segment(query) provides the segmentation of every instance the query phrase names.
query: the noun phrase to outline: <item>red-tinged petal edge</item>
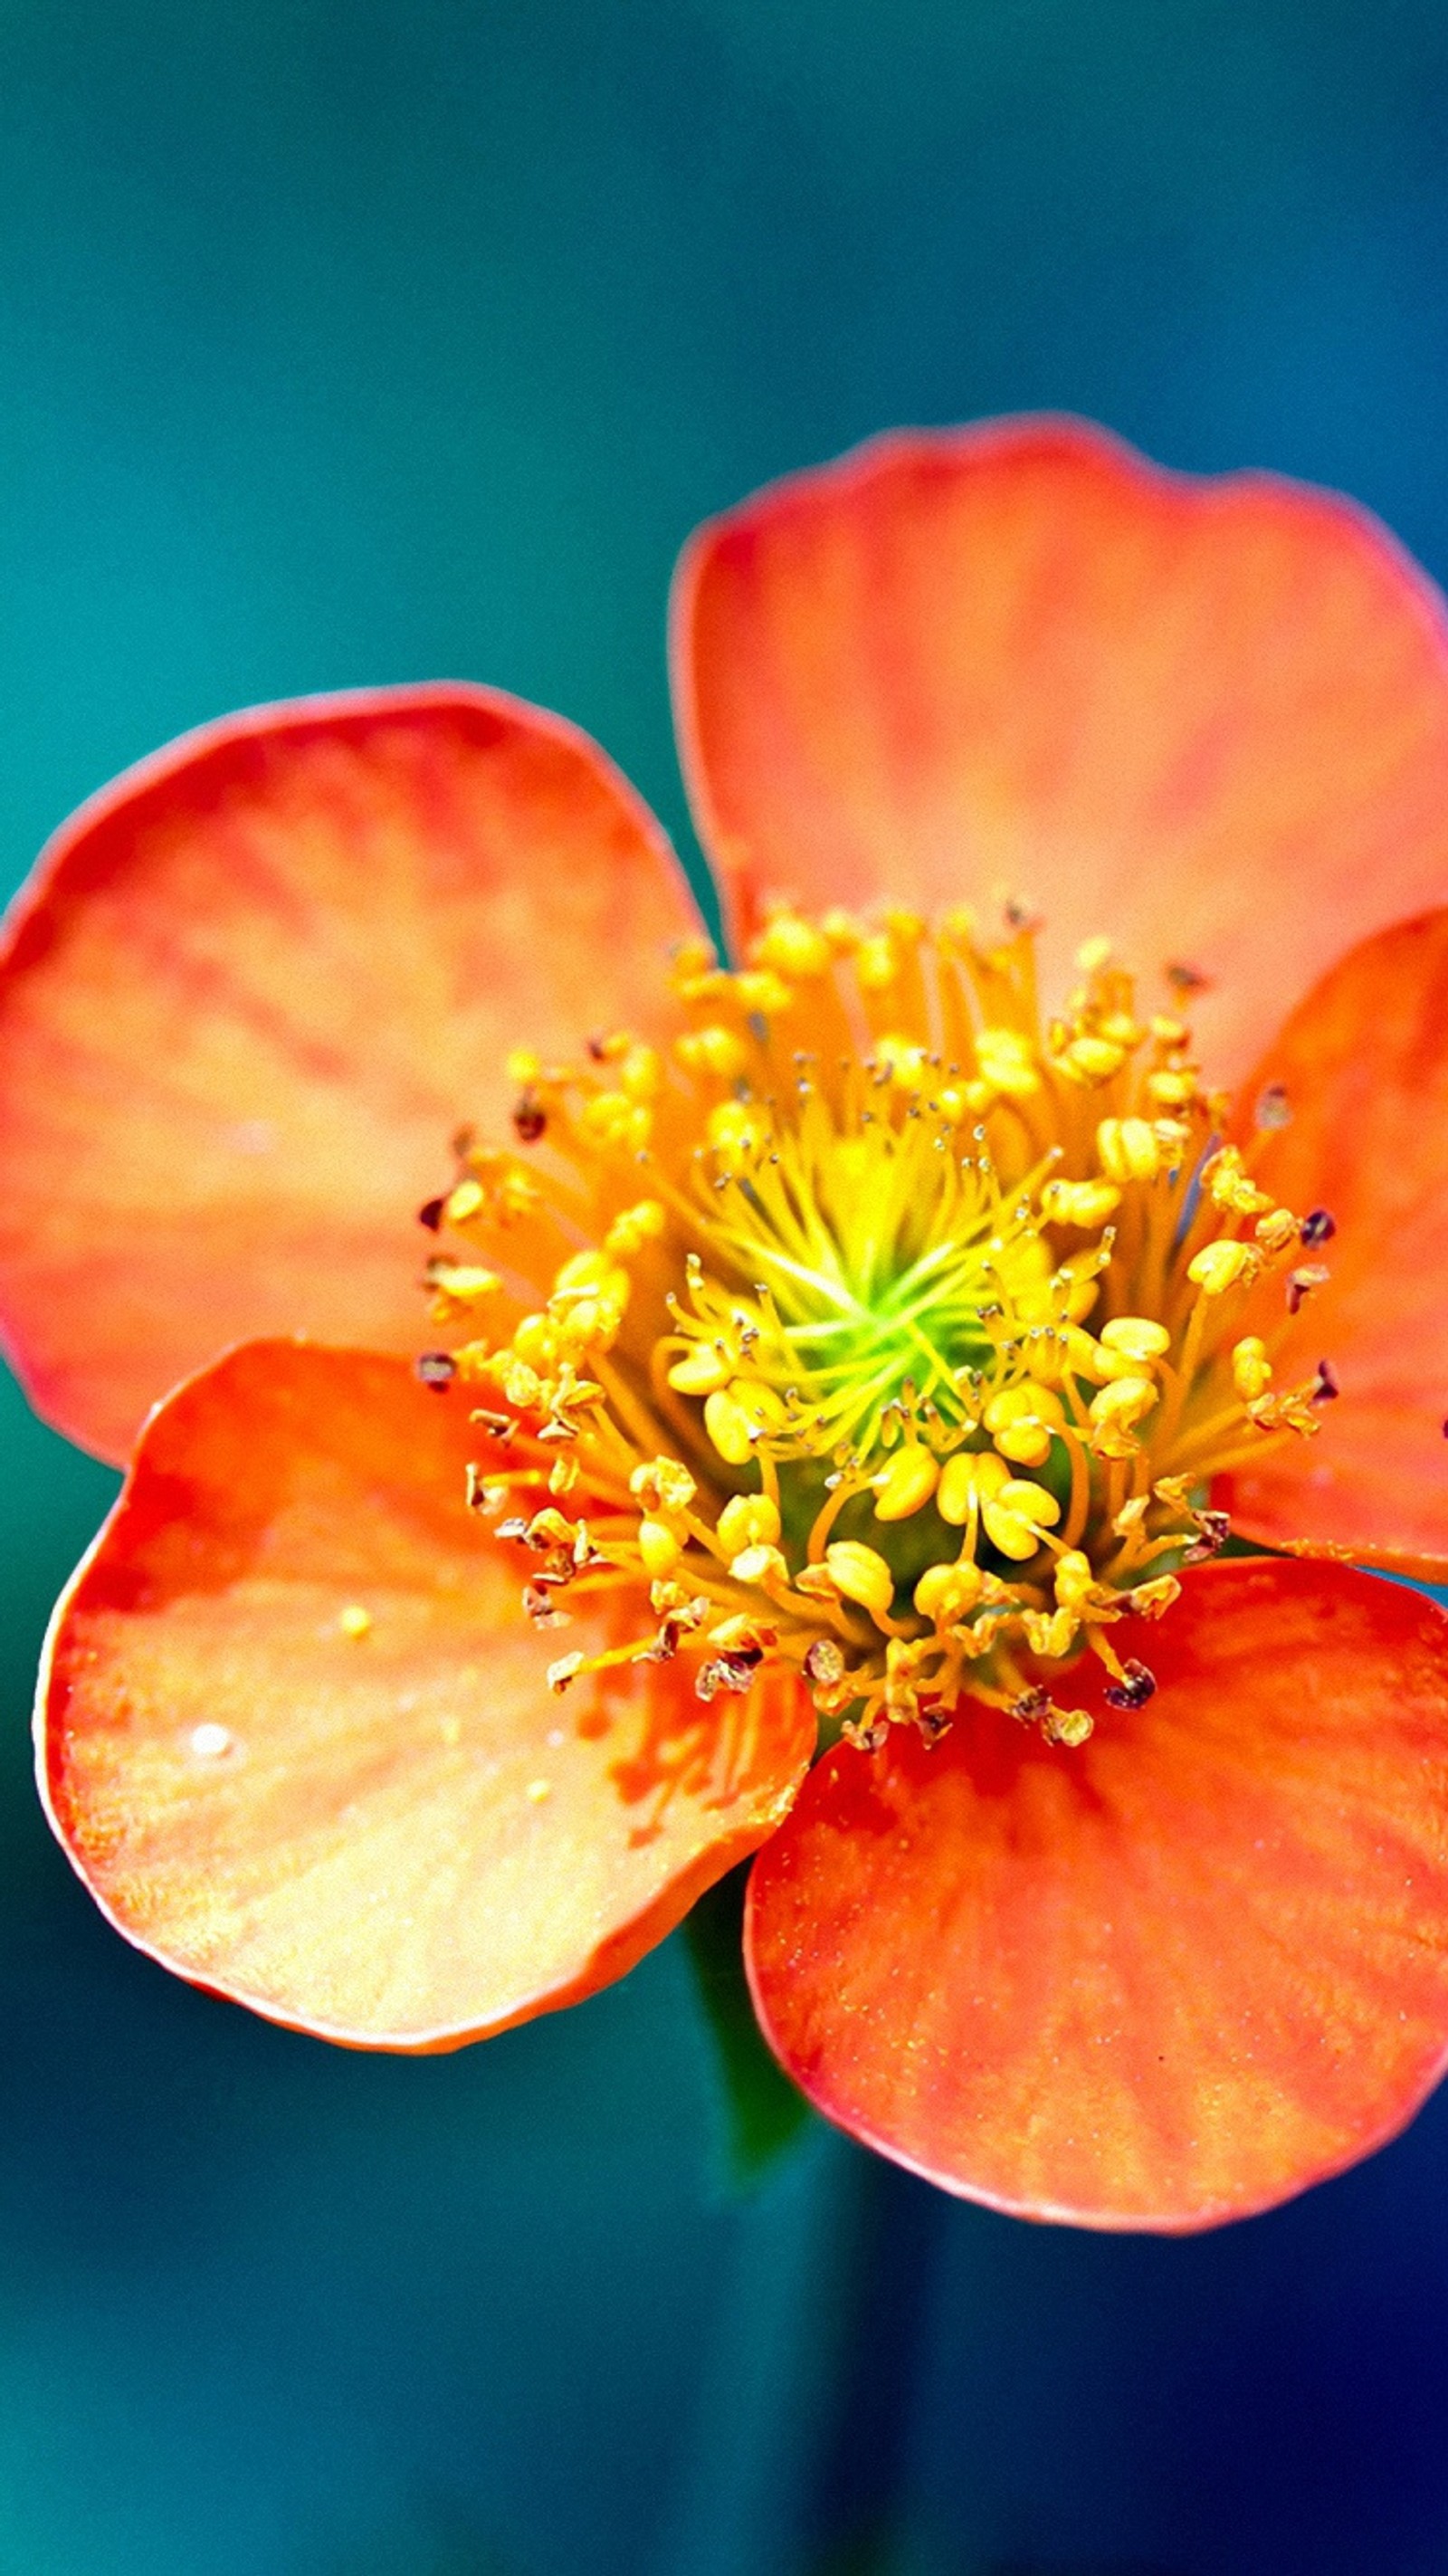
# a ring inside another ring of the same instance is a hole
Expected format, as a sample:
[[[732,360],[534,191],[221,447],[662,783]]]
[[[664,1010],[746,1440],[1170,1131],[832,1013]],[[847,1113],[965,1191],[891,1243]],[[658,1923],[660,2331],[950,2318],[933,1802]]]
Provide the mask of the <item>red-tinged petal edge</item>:
[[[1278,1383],[1311,1379],[1321,1357],[1329,1359],[1340,1396],[1322,1407],[1320,1436],[1274,1448],[1238,1471],[1222,1494],[1241,1533],[1277,1546],[1308,1546],[1448,1582],[1448,927],[1448,910],[1439,909],[1363,941],[1336,965],[1292,1016],[1242,1096],[1242,1139],[1252,1138],[1255,1177],[1300,1213],[1326,1211],[1336,1228],[1328,1240],[1303,1250],[1303,1262],[1330,1275],[1306,1296],[1276,1353]],[[1271,1085],[1288,1124],[1253,1136],[1251,1111]],[[1250,1320],[1265,1335],[1282,1333],[1281,1286]]]
[[[595,746],[563,721],[485,689],[448,685],[373,691],[256,709],[194,732],[126,774],[62,827],[10,916],[0,964],[0,1332],[38,1409],[82,1444],[120,1462],[147,1409],[172,1383],[234,1341],[280,1331],[379,1349],[415,1350],[426,1331],[416,1209],[451,1177],[450,1139],[464,1122],[510,1137],[504,1058],[519,1043],[573,1054],[588,1032],[656,1013],[663,951],[699,926],[682,872],[650,815]]]
[[[670,1668],[636,1666],[554,1695],[544,1671],[566,1649],[595,1651],[612,1637],[608,1604],[579,1600],[562,1636],[536,1633],[518,1605],[533,1559],[495,1536],[463,1502],[466,1462],[489,1459],[458,1395],[432,1396],[395,1360],[275,1341],[241,1348],[179,1390],[151,1417],[120,1502],[55,1615],[36,1721],[42,1789],[56,1831],[90,1891],[126,1938],[185,1977],[278,2021],[357,2047],[444,2050],[579,1998],[621,1975],[778,1822],[805,1770],[815,1726],[802,1694],[761,1688],[720,1715],[681,1693]]]
[[[700,832],[724,878],[740,935],[766,893],[783,890],[814,906],[899,903],[931,913],[968,900],[989,919],[1006,891],[1045,914],[1043,995],[1065,991],[1079,942],[1107,934],[1155,1009],[1169,999],[1162,970],[1184,965],[1204,979],[1192,1016],[1213,1079],[1245,1073],[1285,1009],[1348,942],[1448,890],[1448,634],[1440,598],[1376,521],[1344,500],[1259,473],[1206,481],[1165,473],[1087,423],[1044,417],[888,437],[766,491],[701,529],[681,559],[672,608],[675,691],[684,764]]]
[[[1012,2213],[1102,2228],[1184,2232],[1265,2209],[1360,2158],[1401,2129],[1439,2078],[1448,2057],[1448,1618],[1419,1594],[1347,1569],[1244,1558],[1196,1572],[1147,1648],[1160,1687],[1142,1710],[1107,1714],[1084,1749],[1052,1749],[999,1713],[966,1709],[933,1751],[902,1726],[874,1759],[841,1747],[823,1760],[751,1874],[746,1938],[755,2005],[775,2053],[822,2113],[859,2139],[950,2190]]]

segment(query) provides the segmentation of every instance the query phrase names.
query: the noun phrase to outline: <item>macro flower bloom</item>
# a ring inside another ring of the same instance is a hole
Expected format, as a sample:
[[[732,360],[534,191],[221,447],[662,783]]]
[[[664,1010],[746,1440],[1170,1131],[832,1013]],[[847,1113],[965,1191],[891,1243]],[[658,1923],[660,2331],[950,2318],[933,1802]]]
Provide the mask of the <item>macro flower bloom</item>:
[[[832,2121],[952,2190],[1031,2216],[1177,2231],[1265,2207],[1368,2152],[1412,2115],[1448,2054],[1448,1620],[1425,1596],[1357,1568],[1448,1574],[1448,634],[1440,602],[1379,529],[1347,504],[1266,478],[1177,479],[1082,425],[1047,421],[887,439],[752,500],[692,541],[675,587],[674,670],[684,768],[728,934],[720,963],[662,834],[602,754],[559,720],[477,687],[399,689],[259,710],[204,729],[128,774],[64,828],[14,912],[0,982],[0,1315],[38,1409],[130,1474],[54,1619],[40,1695],[41,1782],[60,1839],[117,1927],[182,1974],[274,2018],[357,2046],[446,2048],[580,1997],[621,1973],[749,1853],[748,1978],[775,2055]]]

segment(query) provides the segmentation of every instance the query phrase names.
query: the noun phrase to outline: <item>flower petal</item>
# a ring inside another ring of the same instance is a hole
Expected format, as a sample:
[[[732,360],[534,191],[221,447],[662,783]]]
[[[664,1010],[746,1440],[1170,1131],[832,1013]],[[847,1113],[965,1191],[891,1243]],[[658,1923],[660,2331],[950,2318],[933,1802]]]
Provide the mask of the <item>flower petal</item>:
[[[575,1999],[620,1975],[683,1916],[694,1897],[765,1836],[788,1803],[813,1746],[813,1720],[798,1691],[729,1702],[731,1727],[684,1695],[667,1667],[628,1667],[608,1688],[582,1678],[560,1698],[544,1682],[550,1659],[609,1641],[608,1606],[583,1603],[560,1641],[534,1633],[518,1604],[532,1558],[491,1534],[463,1502],[465,1461],[487,1454],[459,1397],[429,1395],[396,1360],[284,1343],[248,1345],[176,1392],[150,1421],[120,1503],[55,1618],[40,1702],[42,1786],[61,1841],[111,1919],[135,1943],[187,1977],[277,2020],[358,2046],[446,2048]]]
[[[698,925],[682,874],[648,813],[592,744],[561,721],[487,691],[451,686],[374,692],[256,710],[192,734],[126,775],[64,826],[12,916],[0,970],[0,1323],[36,1404],[61,1429],[120,1460],[148,1406],[179,1377],[235,1339],[296,1330],[371,1347],[414,1350],[426,1336],[415,1211],[450,1175],[449,1140],[461,1121],[506,1119],[505,1052],[519,1042],[573,1051],[588,1030],[647,1012],[651,969],[664,944]]]
[[[1448,2052],[1448,1618],[1410,1590],[1342,1569],[1240,1559],[1194,1574],[1149,1649],[1160,1687],[1142,1711],[1106,1713],[1085,1749],[1056,1751],[994,1712],[964,1713],[936,1751],[899,1728],[877,1761],[841,1747],[820,1764],[752,1874],[747,1934],[752,1985],[767,2037],[817,2107],[849,2132],[952,2191],[1024,2215],[1116,2229],[1190,2230],[1268,2207],[1363,2155],[1397,2131],[1436,2082]]]
[[[1006,891],[1044,909],[1046,994],[1060,993],[1079,942],[1106,933],[1160,1008],[1162,969],[1184,965],[1211,979],[1193,1012],[1215,1079],[1244,1071],[1289,1003],[1351,938],[1438,897],[1448,883],[1448,639],[1439,598],[1371,518],[1341,500],[1258,474],[1204,482],[1166,474],[1087,425],[1047,418],[888,438],[765,492],[699,532],[681,562],[673,613],[680,734],[699,827],[746,919],[761,890],[785,889],[814,904],[997,902]]]
[[[1324,1406],[1322,1435],[1308,1443],[1293,1440],[1233,1477],[1226,1497],[1242,1533],[1282,1546],[1301,1540],[1442,1581],[1448,1576],[1448,922],[1441,909],[1379,934],[1353,949],[1295,1012],[1243,1095],[1243,1136],[1250,1135],[1251,1106],[1270,1083],[1284,1087],[1291,1123],[1256,1139],[1255,1176],[1301,1214],[1326,1209],[1337,1225],[1331,1240],[1302,1258],[1332,1275],[1304,1301],[1275,1358],[1279,1384],[1312,1376],[1319,1357],[1329,1356],[1342,1399]],[[1252,1321],[1265,1333],[1281,1331],[1281,1289]]]

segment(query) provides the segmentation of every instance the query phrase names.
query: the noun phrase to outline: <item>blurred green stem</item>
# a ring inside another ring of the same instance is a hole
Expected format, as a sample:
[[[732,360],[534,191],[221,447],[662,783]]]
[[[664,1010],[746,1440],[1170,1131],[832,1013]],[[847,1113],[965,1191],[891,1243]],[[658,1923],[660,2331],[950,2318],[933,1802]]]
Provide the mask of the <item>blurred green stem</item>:
[[[711,2036],[725,2110],[731,2178],[743,2187],[755,2183],[801,2136],[813,2118],[807,2102],[776,2063],[758,2029],[744,1971],[742,1945],[745,1892],[749,1862],[730,1872],[697,1902],[685,1924],[689,1954]]]

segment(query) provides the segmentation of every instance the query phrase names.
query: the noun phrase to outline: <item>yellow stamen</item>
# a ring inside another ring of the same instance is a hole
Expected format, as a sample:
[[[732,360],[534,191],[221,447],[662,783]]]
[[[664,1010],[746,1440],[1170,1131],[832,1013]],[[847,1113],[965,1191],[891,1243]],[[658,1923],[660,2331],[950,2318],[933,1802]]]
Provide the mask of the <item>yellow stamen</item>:
[[[1223,1238],[1205,1245],[1188,1263],[1187,1276],[1209,1296],[1217,1296],[1254,1275],[1259,1263],[1252,1247],[1234,1239]]]
[[[636,1542],[643,1570],[651,1579],[660,1580],[670,1575],[678,1563],[683,1550],[679,1538],[664,1522],[654,1519],[645,1519],[639,1523]]]
[[[905,1520],[921,1510],[934,1493],[940,1474],[939,1461],[924,1445],[910,1444],[897,1451],[881,1474],[872,1480],[875,1494],[874,1511],[876,1519],[887,1522]]]
[[[1086,1740],[1091,1709],[1058,1704],[1059,1672],[1096,1676],[1103,1712],[1141,1705],[1152,1676],[1110,1642],[1122,1618],[1168,1613],[1180,1570],[1219,1549],[1229,1527],[1208,1501],[1211,1478],[1275,1441],[1317,1434],[1338,1389],[1330,1371],[1279,1390],[1267,1341],[1229,1328],[1247,1291],[1278,1270],[1293,1313],[1326,1273],[1302,1257],[1332,1232],[1273,1203],[1231,1135],[1230,1105],[1204,1083],[1176,1014],[1137,1015],[1130,978],[1103,937],[1082,943],[1073,984],[1053,1016],[1038,1010],[1033,921],[1015,901],[999,930],[959,907],[935,930],[904,911],[871,920],[770,905],[740,973],[693,941],[673,961],[671,1006],[685,1023],[663,1048],[632,1030],[604,1032],[573,1065],[521,1048],[508,1060],[516,1137],[531,1159],[463,1137],[453,1187],[424,1213],[441,1240],[425,1275],[438,1325],[458,1325],[458,1347],[419,1363],[428,1384],[475,1390],[481,1429],[508,1454],[474,1470],[468,1496],[519,1559],[528,1615],[541,1630],[565,1621],[570,1587],[615,1607],[616,1639],[548,1667],[558,1691],[581,1674],[678,1659],[717,1728],[770,1664],[802,1678],[828,1726],[871,1748],[900,1722],[933,1734],[969,1702],[1013,1712],[1060,1746]],[[477,1331],[482,1308],[508,1317],[491,1342]]]
[[[826,1549],[824,1563],[833,1583],[843,1597],[864,1607],[878,1618],[889,1614],[894,1596],[894,1577],[888,1562],[873,1549],[857,1542],[843,1541],[834,1543]]]

